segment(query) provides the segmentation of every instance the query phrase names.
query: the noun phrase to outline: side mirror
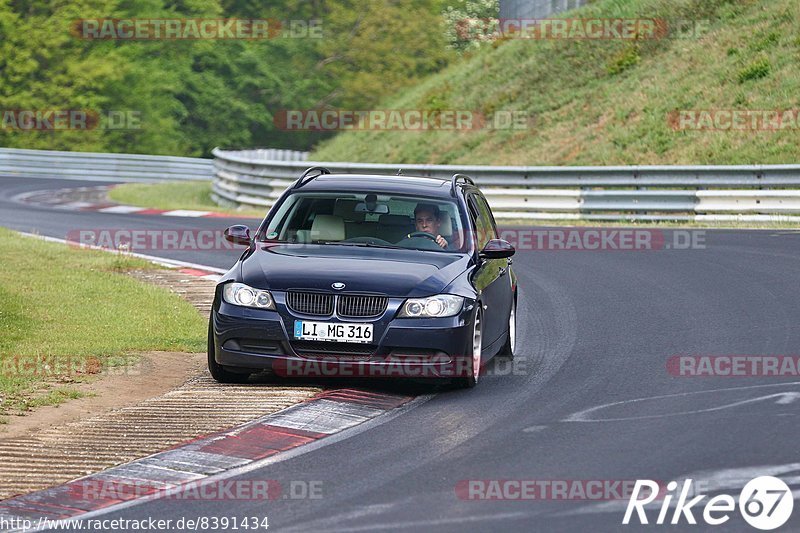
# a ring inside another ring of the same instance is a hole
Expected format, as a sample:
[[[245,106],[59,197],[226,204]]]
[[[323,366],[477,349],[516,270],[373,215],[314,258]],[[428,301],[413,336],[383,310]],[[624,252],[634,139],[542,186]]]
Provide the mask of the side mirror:
[[[516,250],[515,250],[514,246],[507,241],[502,239],[491,239],[479,253],[479,257],[486,259],[497,259],[508,258],[514,255]]]
[[[251,244],[252,240],[250,236],[250,231],[248,227],[244,225],[233,225],[225,230],[224,233],[225,239],[229,242],[240,245],[248,246]]]

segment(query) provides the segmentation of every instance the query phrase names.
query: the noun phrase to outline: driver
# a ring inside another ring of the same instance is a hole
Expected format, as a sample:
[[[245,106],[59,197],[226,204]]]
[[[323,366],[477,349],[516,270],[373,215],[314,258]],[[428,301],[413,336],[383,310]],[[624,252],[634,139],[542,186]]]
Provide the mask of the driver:
[[[436,204],[423,203],[419,203],[414,210],[416,231],[428,233],[436,237],[435,241],[440,247],[445,248],[448,246],[447,240],[439,234],[441,223],[441,213],[439,208]]]

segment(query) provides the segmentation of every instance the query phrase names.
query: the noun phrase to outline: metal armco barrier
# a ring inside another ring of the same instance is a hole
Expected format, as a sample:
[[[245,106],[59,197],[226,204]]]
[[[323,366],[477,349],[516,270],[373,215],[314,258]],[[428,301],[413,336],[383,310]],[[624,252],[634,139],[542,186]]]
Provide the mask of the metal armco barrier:
[[[54,178],[96,181],[115,181],[136,182],[183,180],[210,180],[213,175],[213,160],[197,158],[130,154],[120,154],[0,148],[0,175],[36,178]]]
[[[569,220],[800,221],[800,165],[572,167],[539,167],[377,164],[306,161],[308,152],[271,149],[228,151],[214,149],[215,160],[184,157],[35,150],[0,148],[0,175],[37,178],[42,177],[97,181],[148,182],[178,180],[213,180],[213,197],[220,204],[268,208],[308,166],[327,166],[333,173],[394,174],[401,168],[404,174],[449,179],[454,173],[465,173],[473,178],[487,197],[498,219]]]
[[[213,195],[218,202],[239,206],[270,207],[285,189],[309,166],[325,166],[335,173],[387,174],[395,175],[400,168],[404,175],[433,177],[449,179],[456,173],[465,173],[473,178],[487,197],[497,219],[572,220],[789,221],[800,220],[800,199],[800,165],[572,167],[537,167],[379,164],[306,161],[304,152],[282,153],[279,160],[271,150],[226,151],[215,148]]]

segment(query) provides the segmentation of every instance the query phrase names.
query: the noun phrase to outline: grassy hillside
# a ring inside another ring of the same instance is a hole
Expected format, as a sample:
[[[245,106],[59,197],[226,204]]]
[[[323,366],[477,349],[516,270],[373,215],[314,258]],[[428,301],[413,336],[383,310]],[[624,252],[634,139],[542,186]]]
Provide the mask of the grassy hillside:
[[[317,148],[312,159],[410,163],[449,163],[523,165],[701,164],[800,163],[800,131],[760,132],[724,131],[674,131],[666,118],[671,111],[687,109],[800,109],[800,3],[796,0],[599,0],[585,8],[568,13],[568,17],[629,17],[710,20],[710,28],[698,38],[634,41],[612,40],[508,40],[488,45],[466,59],[387,100],[381,108],[408,109],[468,109],[490,114],[498,110],[526,111],[536,117],[535,126],[527,130],[439,132],[344,132]]]

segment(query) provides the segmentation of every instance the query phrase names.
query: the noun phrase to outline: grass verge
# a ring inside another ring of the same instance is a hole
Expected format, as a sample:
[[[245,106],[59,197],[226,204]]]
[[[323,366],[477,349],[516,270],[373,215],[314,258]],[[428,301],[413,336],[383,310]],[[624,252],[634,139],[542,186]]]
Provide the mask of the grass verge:
[[[236,216],[264,218],[267,209],[227,209],[216,204],[211,197],[211,183],[206,181],[180,181],[149,184],[131,183],[119,185],[111,190],[109,194],[110,199],[122,204],[156,209],[173,210],[179,209],[220,212]]]
[[[133,352],[153,350],[196,352],[205,350],[205,321],[189,303],[166,290],[144,284],[125,275],[126,270],[152,268],[151,264],[136,258],[74,248],[24,237],[5,229],[0,228],[0,366],[0,416],[27,410],[43,405],[54,405],[81,395],[68,385],[109,368],[130,364]]]

